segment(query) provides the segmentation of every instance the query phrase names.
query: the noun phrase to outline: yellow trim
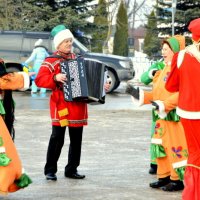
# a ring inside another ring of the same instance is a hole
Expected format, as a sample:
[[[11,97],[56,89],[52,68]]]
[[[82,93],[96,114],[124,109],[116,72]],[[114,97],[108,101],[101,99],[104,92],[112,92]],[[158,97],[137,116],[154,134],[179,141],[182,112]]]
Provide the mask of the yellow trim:
[[[68,126],[69,125],[69,121],[67,119],[64,119],[60,120],[60,123],[61,127]]]
[[[187,164],[187,166],[193,167],[199,169],[200,171],[200,167],[197,166],[192,164]]]
[[[1,196],[2,195],[6,195],[4,196],[8,195],[8,192],[0,191]]]
[[[68,115],[69,113],[67,108],[63,109],[58,111],[59,117],[62,117]]]

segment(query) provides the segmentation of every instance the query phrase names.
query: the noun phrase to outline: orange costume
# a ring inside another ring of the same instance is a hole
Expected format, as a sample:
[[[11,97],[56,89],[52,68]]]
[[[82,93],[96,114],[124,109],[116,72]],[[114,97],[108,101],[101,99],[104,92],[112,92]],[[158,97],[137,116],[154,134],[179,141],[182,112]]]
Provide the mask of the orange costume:
[[[152,91],[144,91],[140,89],[136,89],[131,86],[127,87],[127,92],[131,94],[134,102],[139,104],[139,105],[152,103],[153,107],[153,121],[155,121],[155,128],[154,133],[151,140],[152,148],[152,154],[156,160],[157,166],[157,173],[158,181],[150,183],[150,187],[155,188],[160,188],[165,191],[176,191],[184,189],[183,181],[185,169],[187,162],[188,154],[186,141],[183,127],[180,121],[179,117],[176,113],[176,109],[178,102],[179,92],[168,92],[165,88],[166,81],[168,77],[169,73],[171,69],[171,61],[173,57],[174,53],[178,52],[182,48],[181,44],[181,36],[177,37],[174,36],[163,41],[162,53],[165,63],[163,70],[158,70],[153,78],[153,86]]]
[[[183,180],[184,171],[187,161],[188,154],[187,151],[187,147],[183,128],[179,118],[176,114],[175,109],[177,105],[178,99],[178,93],[172,93],[168,92],[165,88],[165,83],[171,67],[166,65],[162,71],[157,72],[153,80],[153,90],[150,92],[144,90],[144,104],[148,104],[152,100],[157,102],[161,108],[159,112],[154,111],[154,116],[156,119],[155,131],[153,136],[151,142],[153,146],[153,154],[158,164],[157,174],[158,178],[163,178],[169,176],[171,180],[179,180],[179,179]]]
[[[22,169],[22,165],[15,146],[7,128],[4,121],[4,115],[1,114],[0,117],[0,172],[0,193],[5,194],[6,194],[10,192],[14,192],[20,189],[28,186],[31,182],[30,178],[25,174],[24,174]],[[11,73],[0,76],[0,99],[4,98],[3,97],[3,91],[6,90],[11,90],[22,89],[27,87],[28,89],[29,83],[29,78],[27,74],[22,72],[22,73],[18,72],[20,73]]]

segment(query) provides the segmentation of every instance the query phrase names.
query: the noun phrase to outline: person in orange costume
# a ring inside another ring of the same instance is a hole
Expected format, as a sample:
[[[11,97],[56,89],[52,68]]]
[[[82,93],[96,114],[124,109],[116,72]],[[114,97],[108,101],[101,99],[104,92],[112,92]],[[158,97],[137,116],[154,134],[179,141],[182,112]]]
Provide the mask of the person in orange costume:
[[[185,50],[181,51],[174,56],[172,63],[172,69],[166,84],[166,89],[171,92],[179,91],[179,97],[177,110],[177,114],[181,117],[181,121],[183,125],[185,132],[188,148],[189,155],[184,180],[185,188],[182,194],[182,200],[200,200],[200,91],[199,87],[200,61],[200,18],[191,21],[188,28],[192,35],[193,44],[185,48]]]
[[[127,93],[131,94],[133,100],[141,105],[144,104],[152,103],[154,109],[155,125],[155,130],[151,142],[153,146],[153,153],[156,159],[157,165],[158,166],[157,173],[158,181],[150,183],[150,187],[155,188],[160,188],[165,191],[176,191],[184,189],[183,181],[183,177],[188,155],[187,150],[187,146],[186,142],[183,128],[178,116],[176,114],[176,108],[178,100],[178,93],[172,93],[168,92],[165,88],[165,84],[171,68],[171,61],[175,53],[184,48],[185,40],[184,36],[175,36],[167,39],[163,41],[162,50],[162,55],[164,59],[165,65],[164,70],[157,71],[153,79],[153,87],[152,91],[144,91],[138,88],[136,90],[132,85],[128,85],[126,89]]]
[[[14,192],[22,188],[26,187],[32,182],[30,178],[24,173],[23,172],[22,165],[15,146],[9,132],[4,120],[5,115],[0,113],[0,168],[0,194],[7,194],[10,192]],[[0,59],[0,99],[3,99],[4,91],[6,90],[27,89],[29,86],[29,77],[26,73],[22,72],[16,73],[6,73],[6,71],[4,63],[2,59]]]

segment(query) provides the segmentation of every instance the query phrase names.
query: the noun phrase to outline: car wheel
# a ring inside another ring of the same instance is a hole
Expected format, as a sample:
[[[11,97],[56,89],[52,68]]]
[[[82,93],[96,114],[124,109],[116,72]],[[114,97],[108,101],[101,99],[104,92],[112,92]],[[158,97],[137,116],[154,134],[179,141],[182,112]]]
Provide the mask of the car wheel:
[[[23,68],[21,64],[19,63],[5,63],[7,73],[8,72],[16,72],[23,71]]]
[[[108,70],[107,78],[107,82],[110,83],[110,87],[108,91],[107,92],[107,93],[111,93],[115,88],[116,82],[116,78],[114,74],[111,70]]]
[[[10,72],[17,72],[21,71],[17,68],[13,67],[9,67],[7,69],[6,67],[6,71],[9,73]]]
[[[115,84],[114,90],[118,88],[120,84],[120,81],[116,81],[116,86]]]

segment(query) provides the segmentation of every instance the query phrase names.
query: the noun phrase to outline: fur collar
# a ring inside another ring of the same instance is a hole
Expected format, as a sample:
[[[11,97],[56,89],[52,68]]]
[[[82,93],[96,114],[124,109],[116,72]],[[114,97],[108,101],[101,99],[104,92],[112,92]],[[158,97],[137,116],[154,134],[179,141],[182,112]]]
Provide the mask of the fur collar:
[[[200,63],[200,53],[199,49],[200,47],[200,43],[196,44],[195,46],[195,44],[191,45],[186,48],[186,52],[192,54]]]

